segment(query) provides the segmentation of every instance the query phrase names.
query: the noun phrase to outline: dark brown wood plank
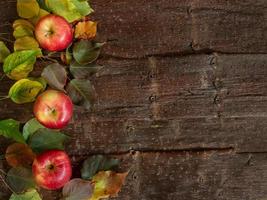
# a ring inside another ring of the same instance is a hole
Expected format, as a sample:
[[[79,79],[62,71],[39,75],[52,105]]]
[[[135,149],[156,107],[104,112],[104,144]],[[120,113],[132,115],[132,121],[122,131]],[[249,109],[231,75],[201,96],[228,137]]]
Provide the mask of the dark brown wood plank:
[[[267,92],[266,87],[267,86],[266,82],[267,68],[266,69],[267,56],[263,54],[261,55],[240,55],[236,56],[232,55],[217,55],[214,60],[214,67],[216,67],[216,75],[217,79],[216,81],[218,92],[218,103],[221,108],[221,115],[225,116],[260,117],[265,117],[267,112],[266,101]]]
[[[149,153],[141,154],[140,165],[138,176],[140,179],[140,189],[139,198],[147,200],[160,200],[164,199],[173,200],[177,199],[182,200],[194,199],[195,200],[226,199],[237,200],[244,199],[248,200],[265,199],[267,196],[266,188],[267,184],[267,179],[264,174],[267,169],[266,156],[265,154],[254,154],[250,155],[246,154],[239,155],[228,152],[222,153],[212,152],[202,153],[183,153],[179,154],[173,153],[163,153],[151,154]]]
[[[97,93],[97,101],[93,112],[87,112],[80,108],[76,108],[73,120],[65,131],[75,137],[70,144],[70,152],[78,154],[83,151],[102,152],[110,153],[115,152],[126,152],[131,149],[140,150],[155,150],[159,149],[166,150],[212,148],[234,148],[238,151],[258,152],[266,151],[266,137],[263,133],[267,123],[265,102],[266,96],[266,62],[267,58],[263,55],[230,55],[217,54],[213,55],[202,55],[175,57],[151,57],[147,59],[134,60],[102,59],[100,63],[106,67],[92,79]],[[31,104],[24,106],[16,105],[7,100],[1,103],[1,118],[13,117],[24,122],[32,116]],[[1,92],[7,91],[11,81],[5,79],[5,86]],[[257,145],[258,141],[262,141],[262,145]]]
[[[266,65],[267,57],[266,16],[267,2],[263,0],[226,1],[214,0],[184,0],[180,1],[168,0],[139,0],[133,1],[119,0],[91,1],[96,12],[93,17],[99,22],[99,41],[107,41],[100,63],[104,65],[104,69],[91,79],[97,94],[97,99],[93,113],[76,107],[72,122],[64,131],[73,136],[71,141],[67,145],[67,150],[73,159],[74,177],[79,176],[78,166],[87,155],[96,153],[117,154],[124,160],[121,171],[131,170],[125,186],[117,199],[172,200],[204,199],[250,200],[267,198],[265,173],[267,169],[266,156],[267,146],[266,129],[267,125],[266,90]],[[13,117],[24,122],[32,117],[32,103],[20,107],[7,100],[0,102],[0,119]],[[13,21],[16,17],[15,1],[0,1],[0,7],[4,10],[0,14],[1,23]],[[0,83],[0,95],[6,95],[12,81],[5,79]],[[44,200],[60,199],[60,193],[43,191]],[[2,154],[10,141],[0,138],[0,149]],[[7,189],[0,184],[0,200],[3,191],[7,195]],[[234,53],[232,55],[203,53],[214,52]],[[12,31],[10,26],[3,26],[3,32]],[[131,154],[125,154],[131,150],[144,151]],[[199,55],[183,55],[189,53],[198,53]],[[12,38],[11,34],[7,37]]]
[[[159,54],[186,53],[184,52],[199,51],[206,51],[204,50],[234,53],[267,53],[267,41],[266,28],[267,20],[266,16],[267,10],[267,2],[264,0],[259,0],[253,1],[249,0],[241,1],[236,0],[232,1],[222,1],[218,0],[214,1],[207,0],[187,1],[175,1],[171,0],[165,1],[149,1],[141,0],[129,2],[123,0],[117,1],[108,0],[110,1],[99,1],[93,2],[94,6],[98,12],[95,13],[95,18],[100,21],[100,29],[99,34],[101,39],[109,41],[104,53],[119,57],[142,57],[146,55]]]
[[[267,19],[266,15],[267,11],[267,1],[263,0],[241,0],[243,1],[235,0],[230,1],[212,0],[197,0],[192,2],[190,12],[192,16],[192,32],[193,48],[196,50],[208,49],[214,51],[233,53],[267,53],[267,34],[266,30],[267,26]]]
[[[181,0],[177,1],[171,0],[153,0],[149,1],[145,0],[128,1],[124,0],[97,0],[91,2],[96,12],[93,18],[99,21],[99,38],[104,41],[108,41],[104,51],[106,54],[118,57],[142,57],[153,54],[161,54],[181,52],[191,52],[191,21],[187,11],[190,1],[186,0]]]

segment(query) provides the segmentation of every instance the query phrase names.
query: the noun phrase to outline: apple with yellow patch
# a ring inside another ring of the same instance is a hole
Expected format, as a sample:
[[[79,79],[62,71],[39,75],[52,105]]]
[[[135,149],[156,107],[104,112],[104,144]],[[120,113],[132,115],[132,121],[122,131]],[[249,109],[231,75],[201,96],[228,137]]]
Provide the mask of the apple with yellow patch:
[[[72,171],[71,162],[68,156],[64,151],[58,150],[49,150],[37,156],[34,161],[32,166],[32,170],[34,178],[37,184],[41,187],[45,189],[52,190],[56,190],[62,188],[70,179],[72,175]]]
[[[49,89],[38,96],[35,102],[33,111],[36,118],[41,124],[48,128],[55,129],[60,129],[64,127],[68,124],[72,117],[73,111],[73,106],[72,101],[69,96],[68,96],[63,92],[55,90]]]

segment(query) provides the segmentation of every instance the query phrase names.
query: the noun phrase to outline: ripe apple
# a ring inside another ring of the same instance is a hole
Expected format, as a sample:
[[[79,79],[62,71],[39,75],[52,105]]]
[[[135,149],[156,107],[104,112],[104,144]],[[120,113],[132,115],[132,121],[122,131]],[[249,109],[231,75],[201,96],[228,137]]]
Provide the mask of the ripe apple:
[[[35,30],[35,36],[41,47],[49,51],[60,51],[66,49],[71,43],[73,39],[73,33],[71,25],[62,17],[57,15],[50,14],[41,18],[36,25]]]
[[[37,184],[38,185],[43,188],[51,190],[55,190],[60,188],[64,186],[70,179],[72,175],[72,171],[71,162],[68,156],[64,151],[58,150],[49,150],[37,156],[34,161],[32,167],[33,176]]]
[[[36,100],[34,105],[33,112],[37,120],[43,125],[48,128],[55,129],[60,129],[64,127],[68,124],[71,119],[73,112],[73,106],[72,101],[69,96],[68,97],[65,93],[55,90],[49,89],[38,96]]]

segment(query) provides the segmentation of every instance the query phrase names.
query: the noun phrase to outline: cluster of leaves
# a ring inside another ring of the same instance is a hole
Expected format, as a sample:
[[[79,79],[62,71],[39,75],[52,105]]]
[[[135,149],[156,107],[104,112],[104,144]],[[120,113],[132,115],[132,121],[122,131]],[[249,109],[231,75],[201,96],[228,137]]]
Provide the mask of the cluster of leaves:
[[[55,149],[64,150],[66,141],[69,137],[61,132],[45,128],[34,118],[23,125],[22,132],[20,130],[21,125],[18,121],[11,119],[0,121],[0,135],[13,140],[17,141],[6,148],[5,158],[8,164],[12,167],[6,174],[6,182],[14,193],[10,198],[11,200],[20,199],[29,200],[28,195],[37,196],[32,199],[41,199],[37,191],[38,189],[32,176],[31,165],[37,154],[44,152],[51,149]],[[118,159],[107,158],[101,155],[96,155],[86,159],[83,163],[81,170],[81,178],[77,178],[73,179],[64,186],[63,191],[63,199],[68,200],[98,200],[104,198],[116,196],[120,190],[128,173],[119,173],[110,170],[116,170],[120,162]]]
[[[88,15],[93,12],[87,0],[62,0],[58,1],[52,0],[17,0],[17,8],[18,14],[21,18],[14,21],[13,26],[14,31],[13,35],[15,39],[13,51],[12,53],[1,40],[0,42],[0,63],[3,63],[3,70],[6,76],[16,81],[9,90],[7,98],[18,104],[28,103],[35,101],[36,97],[48,87],[65,92],[69,95],[75,104],[84,106],[86,109],[90,109],[94,100],[94,88],[88,79],[103,67],[95,63],[100,54],[100,50],[104,44],[93,41],[96,35],[97,29],[97,23],[89,20]],[[13,193],[9,200],[42,200],[38,192],[39,189],[34,180],[31,169],[32,162],[38,154],[48,150],[55,149],[64,150],[66,141],[69,137],[58,130],[54,130],[48,129],[43,126],[34,118],[23,124],[13,119],[9,119],[0,121],[0,135],[15,141],[13,144],[9,145],[4,156],[11,169],[7,172],[0,170],[0,174],[5,175],[5,182]],[[103,198],[114,197],[120,190],[128,173],[118,173],[115,171],[119,164],[119,160],[107,158],[101,155],[88,157],[84,162],[81,171],[81,178],[77,178],[73,179],[65,185],[62,192],[63,199],[68,200],[98,200]],[[41,18],[51,13],[64,17],[72,25],[74,33],[74,39],[72,44],[63,52],[46,52],[41,49],[34,35],[35,26],[40,18]],[[47,59],[54,62],[44,68],[40,77],[28,77],[34,69],[34,66],[38,59]]]
[[[96,155],[86,159],[83,164],[81,171],[81,178],[76,178],[69,181],[64,187],[62,192],[64,200],[78,200],[76,199],[85,200],[97,200],[110,197],[116,197],[121,188],[124,183],[125,179],[129,172],[123,173],[119,173],[110,170],[115,170],[118,166],[120,162],[118,159],[107,158],[101,155]]]
[[[100,54],[101,47],[105,44],[93,41],[97,32],[97,23],[89,20],[88,15],[94,11],[86,0],[63,0],[59,1],[47,0],[17,0],[17,8],[18,14],[21,18],[14,21],[13,26],[14,31],[13,35],[15,39],[13,54],[1,40],[0,43],[0,62],[3,62],[3,70],[6,76],[16,81],[10,89],[6,98],[10,98],[15,103],[21,104],[35,101],[36,97],[47,88],[47,85],[52,88],[66,92],[71,98],[75,104],[84,106],[86,109],[90,109],[94,101],[95,92],[94,88],[88,78],[103,67],[95,63]],[[34,35],[35,25],[39,19],[51,13],[64,17],[72,25],[74,33],[74,39],[72,44],[63,52],[46,52],[41,49]],[[39,59],[53,61],[53,63],[44,68],[41,77],[28,77],[34,69],[35,62]]]
[[[8,119],[0,121],[0,135],[1,135],[16,142],[7,147],[5,155],[5,159],[11,168],[7,173],[1,170],[0,172],[6,175],[5,181],[13,193],[10,199],[14,200],[19,199],[23,199],[27,200],[34,199],[41,199],[37,191],[38,187],[37,187],[33,178],[31,167],[34,160],[37,154],[41,153],[48,150],[55,149],[64,150],[64,145],[69,136],[64,134],[59,131],[48,129],[43,126],[34,118],[23,125],[20,122],[13,119]],[[34,198],[29,198],[30,196],[34,196]],[[23,127],[21,131],[20,127]]]

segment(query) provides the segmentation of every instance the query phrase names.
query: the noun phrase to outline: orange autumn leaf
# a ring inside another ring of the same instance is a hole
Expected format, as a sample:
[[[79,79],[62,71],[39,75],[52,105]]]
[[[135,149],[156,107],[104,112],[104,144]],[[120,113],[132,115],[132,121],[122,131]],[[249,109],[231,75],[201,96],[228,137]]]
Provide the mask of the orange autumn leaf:
[[[97,28],[97,22],[89,21],[82,21],[84,22],[79,22],[75,27],[75,38],[82,39],[91,39],[95,37],[96,36]]]
[[[5,158],[9,165],[13,167],[24,166],[30,166],[32,163],[36,155],[34,154],[32,150],[28,145],[20,143],[14,143],[10,145],[9,145],[6,151]]]
[[[125,181],[125,179],[128,174],[128,172],[124,173],[118,173],[111,171],[101,171],[95,175],[92,180],[92,181],[94,184],[94,191],[93,196],[89,199],[92,200],[97,200],[110,197],[116,197],[121,188]]]

